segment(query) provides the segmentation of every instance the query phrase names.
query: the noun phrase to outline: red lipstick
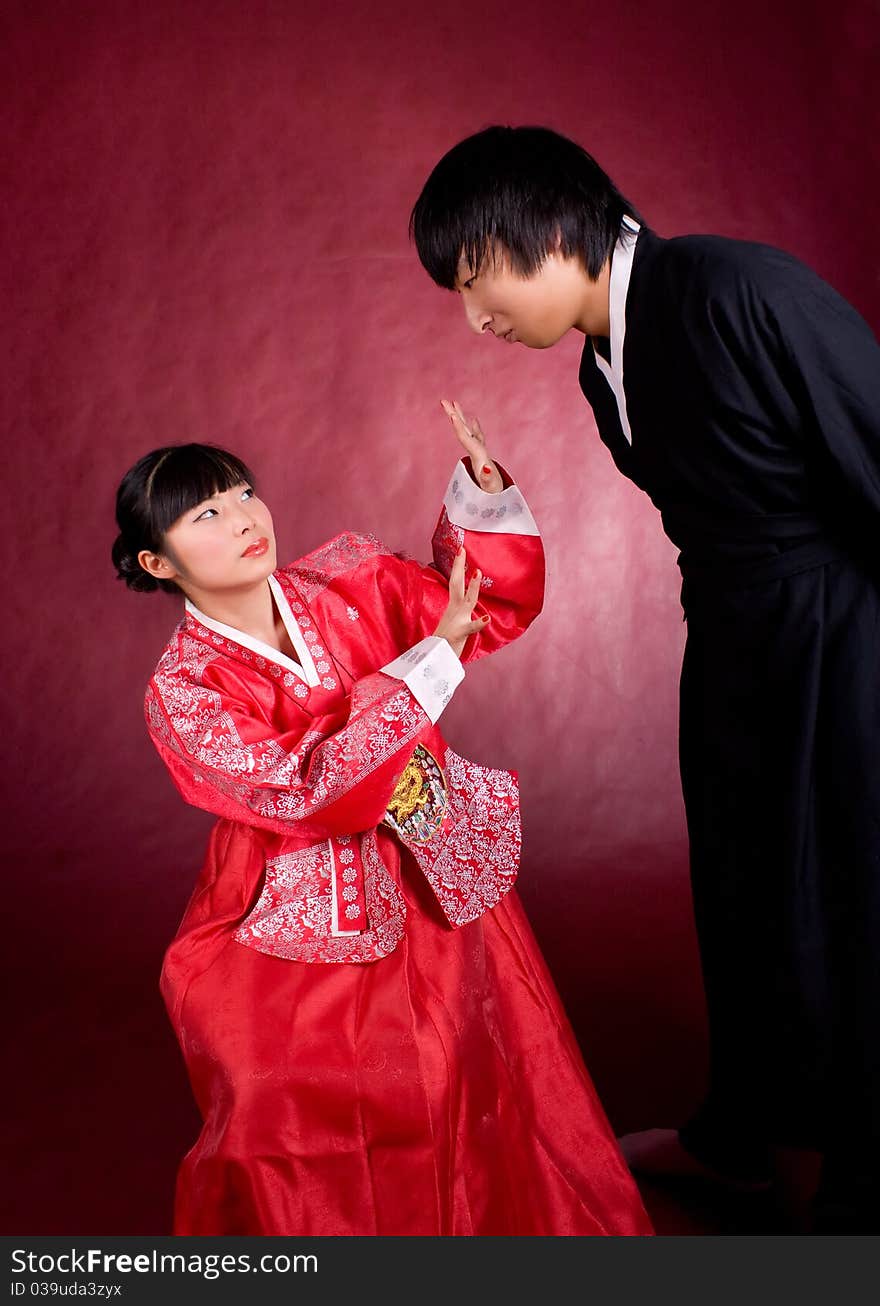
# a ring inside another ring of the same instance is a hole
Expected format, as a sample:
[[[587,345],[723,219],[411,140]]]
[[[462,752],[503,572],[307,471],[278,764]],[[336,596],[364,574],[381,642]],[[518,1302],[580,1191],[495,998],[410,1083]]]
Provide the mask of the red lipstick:
[[[269,545],[269,540],[265,538],[261,538],[252,544],[243,552],[242,557],[257,557],[262,556],[268,551]]]

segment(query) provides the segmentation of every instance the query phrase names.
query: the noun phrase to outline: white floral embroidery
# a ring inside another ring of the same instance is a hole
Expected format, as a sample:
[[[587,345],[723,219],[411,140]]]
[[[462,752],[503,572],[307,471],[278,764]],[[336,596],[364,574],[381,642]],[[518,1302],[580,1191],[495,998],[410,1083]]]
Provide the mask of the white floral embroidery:
[[[513,885],[518,870],[521,838],[517,780],[511,773],[479,766],[446,749],[444,771],[448,786],[448,805],[443,827],[429,843],[420,845],[397,833],[421,866],[450,924],[458,926],[474,919],[496,904]]]
[[[294,693],[297,698],[304,699],[308,696],[309,691],[306,685],[299,682],[294,685]]]
[[[346,614],[349,620],[353,622],[359,620],[359,612],[357,608],[353,606],[348,606],[346,609]]]
[[[332,893],[329,849],[327,843],[282,855],[267,862],[263,892],[253,910],[233,934],[237,942],[273,956],[305,962],[336,963],[369,962],[391,954],[403,936],[407,906],[379,853],[374,831],[360,836],[369,928],[363,932],[340,936],[332,934]],[[345,918],[355,921],[361,909],[353,903],[345,907]]]
[[[300,774],[300,755],[287,755],[274,737],[245,743],[220,696],[202,683],[206,666],[222,655],[184,630],[172,641],[157,668],[147,694],[148,721],[155,739],[195,769],[198,781],[207,780],[220,794],[266,818],[287,823],[299,820],[341,798],[419,733],[425,718],[405,686],[391,693],[392,682],[383,678],[389,690],[376,704],[352,718],[345,729],[326,739],[318,732],[308,732],[320,747],[307,754],[305,740],[298,746],[303,761],[309,763],[307,783]],[[335,689],[338,683],[331,677],[324,677],[324,689]]]
[[[316,663],[316,670],[321,674],[329,672],[330,668],[330,664],[325,660],[323,660]]]
[[[331,867],[328,845],[321,845],[280,856],[266,863],[264,886],[258,902],[234,935],[237,940],[259,948],[262,942],[296,937],[304,931],[321,934],[330,932],[332,909],[331,882]]]
[[[342,865],[353,863],[355,856],[354,851],[349,848],[343,848],[339,853],[339,860]]]
[[[300,561],[292,571],[294,582],[308,604],[324,591],[334,577],[352,570],[369,560],[378,556],[390,556],[390,552],[375,536],[352,533],[343,533]]]
[[[239,942],[274,955],[303,961],[344,962],[370,961],[390,953],[403,934],[405,909],[401,895],[382,863],[374,831],[359,837],[364,878],[363,897],[367,911],[367,929],[350,936],[332,935],[332,898],[330,854],[328,844],[280,856],[269,864],[260,901],[235,935]],[[514,883],[518,865],[520,837],[516,779],[509,773],[476,766],[447,750],[442,763],[449,783],[449,804],[446,817],[434,837],[420,847],[401,837],[425,874],[450,924],[465,924],[496,904]],[[344,887],[353,889],[357,900],[357,874],[354,867],[346,866],[341,876]],[[343,912],[343,919],[354,921],[360,917],[360,905],[343,893],[340,897],[354,910]],[[216,657],[210,646],[196,644],[193,654],[207,664]],[[165,715],[154,698],[151,725]],[[211,726],[199,738],[209,737],[213,748],[219,743]],[[301,758],[288,757],[291,767]]]

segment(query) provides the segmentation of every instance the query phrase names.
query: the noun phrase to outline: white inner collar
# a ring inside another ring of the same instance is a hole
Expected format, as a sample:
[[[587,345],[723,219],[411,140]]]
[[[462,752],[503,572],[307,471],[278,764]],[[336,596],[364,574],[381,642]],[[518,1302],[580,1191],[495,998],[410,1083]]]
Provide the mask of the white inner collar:
[[[244,632],[209,617],[203,613],[186,597],[185,602],[186,611],[202,625],[229,640],[290,671],[309,686],[314,687],[321,682],[311,653],[279,583],[274,575],[269,575],[268,583],[285,628],[299,659],[299,664],[280,651]]]
[[[626,302],[632,270],[636,241],[641,226],[626,214],[622,222],[620,235],[615,246],[611,266],[609,292],[610,366],[593,345],[597,364],[607,379],[615,395],[622,428],[627,441],[631,444],[632,439],[623,384],[623,351],[626,327]]]

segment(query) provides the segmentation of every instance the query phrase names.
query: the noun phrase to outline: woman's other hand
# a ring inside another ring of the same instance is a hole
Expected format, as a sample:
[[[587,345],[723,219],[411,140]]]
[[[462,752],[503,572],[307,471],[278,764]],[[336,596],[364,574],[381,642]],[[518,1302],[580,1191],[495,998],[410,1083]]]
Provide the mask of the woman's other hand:
[[[479,598],[480,584],[482,574],[478,568],[467,585],[465,584],[466,564],[465,548],[461,548],[455,557],[449,577],[449,602],[434,634],[446,638],[456,655],[460,658],[467,639],[485,628],[489,621],[489,616],[472,619],[473,610]]]
[[[483,491],[490,493],[500,493],[504,488],[502,477],[496,466],[490,459],[486,448],[485,437],[475,416],[467,419],[457,401],[441,400],[442,407],[451,420],[456,436],[469,457],[476,482]]]

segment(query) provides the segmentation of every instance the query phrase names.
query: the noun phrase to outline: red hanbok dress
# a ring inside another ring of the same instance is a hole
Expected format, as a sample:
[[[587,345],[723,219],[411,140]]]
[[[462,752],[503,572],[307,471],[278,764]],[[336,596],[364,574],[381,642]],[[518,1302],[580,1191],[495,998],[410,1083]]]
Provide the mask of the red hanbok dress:
[[[434,539],[434,565],[425,567],[391,553],[372,537],[346,533],[270,578],[269,583],[297,656],[296,661],[188,606],[147,687],[146,712],[150,733],[184,799],[219,816],[200,878],[163,964],[161,987],[205,1125],[178,1174],[173,1232],[206,1235],[627,1235],[651,1233],[650,1224],[595,1093],[564,1012],[515,893],[520,841],[516,776],[470,763],[448,749],[435,722],[465,672],[446,641],[431,635],[449,599],[446,578],[459,545],[484,576],[479,609],[492,615],[487,630],[468,642],[467,662],[519,636],[542,608],[543,552],[535,523],[516,485],[490,496],[477,487],[463,462],[452,476]]]

